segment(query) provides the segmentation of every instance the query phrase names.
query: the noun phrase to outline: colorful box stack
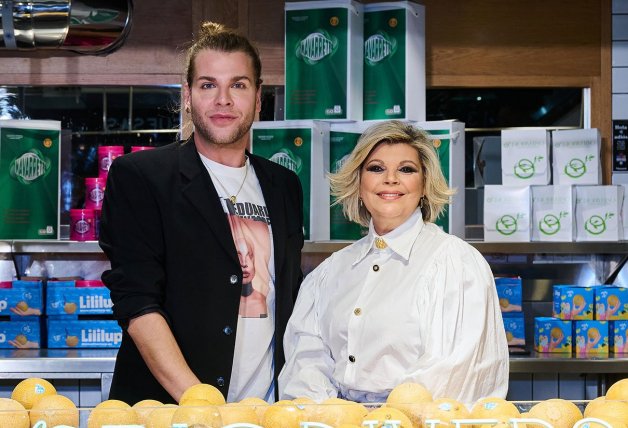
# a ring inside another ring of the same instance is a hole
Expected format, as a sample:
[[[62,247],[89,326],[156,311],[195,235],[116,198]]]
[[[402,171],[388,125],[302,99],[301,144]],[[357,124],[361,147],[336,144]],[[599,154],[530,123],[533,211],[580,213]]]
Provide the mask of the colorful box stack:
[[[594,285],[589,287],[564,284],[558,284],[553,286],[553,317],[538,317],[535,321],[535,349],[540,352],[567,352],[567,350],[560,351],[553,347],[548,346],[547,335],[537,329],[543,329],[547,333],[547,324],[571,323],[573,351],[577,355],[606,355],[610,352],[621,354],[628,352],[626,332],[628,328],[628,288],[604,285]],[[567,328],[563,328],[563,335],[567,332]]]
[[[495,277],[495,283],[508,344],[511,349],[516,348],[522,348],[526,345],[525,338],[525,331],[524,314],[522,310],[522,279],[519,277]]]
[[[101,281],[93,280],[48,281],[46,303],[48,348],[119,348],[122,336],[122,331],[117,322],[111,319],[112,309],[112,303],[109,291]]]
[[[30,281],[16,280],[0,282],[0,348],[40,348],[41,338],[41,331],[40,322],[43,311],[42,281]]]

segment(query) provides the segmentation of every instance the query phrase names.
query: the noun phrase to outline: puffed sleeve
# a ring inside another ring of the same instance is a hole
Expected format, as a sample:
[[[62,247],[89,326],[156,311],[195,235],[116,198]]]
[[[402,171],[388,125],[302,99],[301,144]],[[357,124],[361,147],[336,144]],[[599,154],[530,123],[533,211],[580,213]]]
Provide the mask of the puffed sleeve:
[[[103,205],[99,244],[111,262],[111,270],[105,271],[102,276],[103,281],[110,290],[113,303],[113,314],[122,327],[126,327],[129,319],[150,312],[163,312],[161,306],[165,276],[163,265],[164,243],[160,225],[159,208],[143,173],[133,161],[131,156],[116,158],[109,171]]]
[[[286,357],[286,363],[281,372],[278,379],[280,399],[292,399],[298,397],[308,397],[318,400],[337,396],[337,389],[331,381],[334,365],[330,349],[323,341],[321,337],[319,318],[320,314],[318,306],[321,289],[324,285],[328,274],[330,259],[327,259],[314,270],[306,276],[301,286],[293,312],[289,320],[284,337],[284,349]]]
[[[420,308],[423,313],[422,325],[426,326],[421,333],[425,352],[410,371],[407,381],[420,382],[430,390],[435,397],[444,397],[456,399],[469,406],[473,405],[478,399],[489,396],[505,398],[508,386],[509,358],[505,333],[492,273],[488,264],[480,253],[462,240],[454,239],[437,254],[434,262],[426,274],[426,283],[428,304]]]

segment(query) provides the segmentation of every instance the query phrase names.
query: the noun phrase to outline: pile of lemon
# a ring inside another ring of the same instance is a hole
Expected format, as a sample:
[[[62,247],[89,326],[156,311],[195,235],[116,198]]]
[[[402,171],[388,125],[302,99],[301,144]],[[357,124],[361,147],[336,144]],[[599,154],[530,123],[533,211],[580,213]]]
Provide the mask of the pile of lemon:
[[[200,384],[190,387],[182,396],[179,405],[166,404],[153,400],[143,400],[132,406],[119,400],[106,400],[91,410],[86,428],[100,428],[108,426],[139,426],[147,428],[170,428],[174,426],[217,428],[236,423],[257,425],[267,428],[300,428],[300,422],[319,422],[335,428],[386,428],[393,425],[398,428],[455,427],[454,420],[489,419],[498,423],[472,425],[473,428],[511,428],[511,418],[542,420],[557,428],[571,428],[583,418],[596,418],[604,421],[613,428],[628,428],[628,378],[611,385],[606,395],[589,402],[583,413],[574,403],[561,399],[551,399],[537,403],[524,414],[512,403],[500,398],[485,398],[477,402],[470,411],[460,402],[445,398],[433,398],[428,390],[418,383],[404,383],[393,389],[383,405],[365,405],[337,398],[330,398],[319,403],[307,398],[284,400],[270,404],[258,398],[248,398],[236,403],[227,403],[220,391],[211,385]],[[79,428],[79,411],[71,400],[59,394],[50,382],[39,378],[30,378],[22,381],[15,387],[10,398],[0,398],[0,428],[65,427]],[[606,426],[595,422],[589,422],[583,427],[600,428]],[[519,423],[518,427],[531,428],[540,425]],[[440,424],[430,425],[432,420],[438,420]],[[398,421],[391,425],[388,421]]]

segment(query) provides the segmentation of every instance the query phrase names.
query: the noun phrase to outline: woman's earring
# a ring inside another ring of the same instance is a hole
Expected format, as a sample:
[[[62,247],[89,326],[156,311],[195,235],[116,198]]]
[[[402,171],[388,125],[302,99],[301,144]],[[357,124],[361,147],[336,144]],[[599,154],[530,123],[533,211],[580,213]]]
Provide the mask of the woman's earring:
[[[425,196],[422,196],[419,201],[419,208],[422,209],[423,209],[424,205]]]
[[[187,105],[185,109],[186,113],[190,114],[188,113],[190,113],[190,107],[188,106]]]
[[[362,207],[363,207],[363,202],[362,198],[359,197],[359,206]]]

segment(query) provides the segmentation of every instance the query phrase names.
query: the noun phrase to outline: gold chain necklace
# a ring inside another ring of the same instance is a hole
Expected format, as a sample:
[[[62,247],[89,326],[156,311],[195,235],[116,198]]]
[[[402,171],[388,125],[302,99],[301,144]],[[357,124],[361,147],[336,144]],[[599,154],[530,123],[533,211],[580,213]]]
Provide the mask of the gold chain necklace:
[[[235,205],[237,201],[237,197],[242,189],[246,180],[248,173],[249,167],[247,161],[249,157],[245,156],[244,167],[245,165],[245,174],[243,179],[236,193],[228,197],[231,203]],[[212,171],[211,167],[207,163],[208,172],[209,171],[211,176],[216,179],[216,181],[227,195],[230,193],[219,179],[217,175]]]

